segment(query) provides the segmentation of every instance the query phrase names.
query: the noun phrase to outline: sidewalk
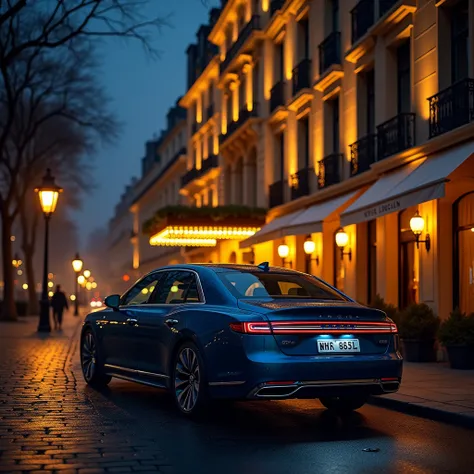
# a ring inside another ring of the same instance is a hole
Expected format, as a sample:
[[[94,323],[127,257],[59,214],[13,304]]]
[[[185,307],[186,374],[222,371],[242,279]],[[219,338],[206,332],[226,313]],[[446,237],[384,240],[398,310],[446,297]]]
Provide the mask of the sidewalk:
[[[474,429],[474,370],[467,371],[450,369],[449,364],[445,363],[414,363],[404,362],[402,382],[400,389],[397,393],[378,397],[372,397],[372,404],[414,415],[464,426]]]

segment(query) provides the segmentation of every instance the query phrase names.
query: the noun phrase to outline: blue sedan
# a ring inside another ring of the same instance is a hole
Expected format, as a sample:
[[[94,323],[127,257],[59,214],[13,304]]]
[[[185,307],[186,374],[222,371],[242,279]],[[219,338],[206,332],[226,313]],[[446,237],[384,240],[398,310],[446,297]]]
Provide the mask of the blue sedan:
[[[318,398],[325,407],[339,413],[359,409],[370,395],[396,392],[401,382],[402,364],[396,324],[381,311],[362,306],[315,276],[263,264],[257,266],[217,264],[176,265],[161,268],[146,275],[121,296],[113,295],[106,298],[104,309],[89,314],[85,319],[81,335],[81,366],[86,383],[97,388],[104,387],[114,377],[170,390],[181,413],[190,415],[200,412],[213,399],[265,399]]]

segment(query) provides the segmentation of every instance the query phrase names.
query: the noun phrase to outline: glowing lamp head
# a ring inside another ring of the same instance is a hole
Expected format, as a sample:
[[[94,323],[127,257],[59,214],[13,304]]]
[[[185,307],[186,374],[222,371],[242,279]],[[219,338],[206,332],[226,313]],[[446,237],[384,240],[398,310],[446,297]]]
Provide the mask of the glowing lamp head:
[[[415,235],[420,235],[423,231],[425,223],[423,217],[419,215],[421,214],[417,211],[414,216],[410,219],[410,228]]]
[[[288,257],[289,253],[289,246],[285,244],[281,244],[278,248],[278,253],[279,257],[283,259]]]
[[[75,273],[79,273],[82,269],[83,263],[82,259],[80,259],[79,254],[76,254],[75,258],[72,262],[73,269]]]
[[[310,240],[306,240],[304,243],[304,252],[308,255],[310,255],[314,253],[315,249],[316,246],[314,241]]]
[[[79,275],[81,276],[78,276],[77,280],[80,285],[83,285],[85,282],[85,276],[83,275]]]
[[[340,228],[337,232],[335,238],[336,243],[339,248],[343,248],[348,244],[349,238],[348,234],[345,232],[343,228]]]
[[[43,178],[41,186],[37,187],[34,191],[38,193],[41,207],[44,214],[47,217],[51,216],[55,211],[60,193],[62,192],[62,188],[56,185],[54,178],[51,173],[51,171],[48,167],[46,174]]]
[[[85,278],[89,278],[91,276],[91,272],[89,270],[85,270],[83,273]]]

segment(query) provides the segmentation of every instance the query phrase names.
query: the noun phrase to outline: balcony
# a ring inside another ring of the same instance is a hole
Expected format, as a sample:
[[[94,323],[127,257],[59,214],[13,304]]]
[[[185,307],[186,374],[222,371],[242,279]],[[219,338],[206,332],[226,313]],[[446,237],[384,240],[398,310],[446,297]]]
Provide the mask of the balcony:
[[[377,126],[377,160],[383,159],[407,149],[413,147],[415,143],[415,113],[401,113],[389,120]]]
[[[364,36],[369,29],[374,23],[375,19],[375,4],[374,0],[362,0],[351,10],[352,34],[352,44],[356,43],[360,38]]]
[[[376,142],[377,138],[376,134],[369,134],[350,145],[351,156],[350,169],[351,176],[354,176],[369,170],[371,165],[376,161]]]
[[[429,138],[433,138],[474,121],[474,79],[465,79],[447,88],[428,99],[430,108],[429,129]]]
[[[285,82],[281,80],[275,84],[272,88],[270,92],[270,113],[271,113],[280,106],[284,106],[284,94]]]
[[[203,160],[200,169],[193,168],[189,170],[182,176],[181,181],[181,186],[186,187],[190,183],[195,180],[201,178],[206,174],[213,168],[218,168],[219,164],[219,160],[217,155],[210,155],[208,158]]]
[[[251,118],[258,118],[258,103],[254,102],[253,105],[252,110],[249,111],[247,107],[242,108],[239,113],[239,117],[237,121],[234,121],[229,124],[227,128],[227,133],[224,135],[220,135],[220,141],[222,145],[226,141],[238,130]]]
[[[341,47],[340,32],[332,32],[319,46],[319,71],[320,77],[315,85],[316,89],[322,92],[330,85],[343,76],[343,73],[341,57]]]
[[[270,13],[272,17],[276,12],[276,11],[281,10],[285,2],[285,0],[271,0],[270,7]]]
[[[322,189],[335,184],[339,183],[341,180],[341,173],[342,167],[343,155],[339,153],[334,153],[327,156],[319,161],[318,180],[318,188]]]
[[[269,208],[272,208],[281,205],[285,202],[285,189],[287,184],[287,180],[280,180],[275,182],[269,186]]]
[[[304,59],[293,69],[292,76],[292,86],[293,96],[294,96],[303,89],[307,88],[311,88],[311,59]]]
[[[291,201],[310,194],[310,186],[311,176],[314,175],[314,168],[304,168],[299,170],[295,173],[291,175]]]
[[[260,24],[260,15],[253,15],[249,22],[246,24],[239,34],[237,39],[227,52],[225,59],[222,62],[220,66],[220,73],[223,74],[230,64],[237,56],[244,45],[251,36],[254,31],[261,29]]]

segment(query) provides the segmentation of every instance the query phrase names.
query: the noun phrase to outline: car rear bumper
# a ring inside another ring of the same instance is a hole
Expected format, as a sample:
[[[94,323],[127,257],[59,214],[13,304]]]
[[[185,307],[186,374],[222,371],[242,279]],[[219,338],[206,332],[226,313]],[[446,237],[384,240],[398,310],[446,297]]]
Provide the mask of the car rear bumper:
[[[256,360],[250,361],[245,370],[232,380],[215,381],[210,383],[211,396],[219,398],[264,399],[284,399],[299,398],[308,399],[326,396],[379,395],[396,392],[401,382],[402,374],[402,359],[399,353],[393,353],[380,356],[319,358],[313,357],[291,357],[283,356],[271,361]]]

